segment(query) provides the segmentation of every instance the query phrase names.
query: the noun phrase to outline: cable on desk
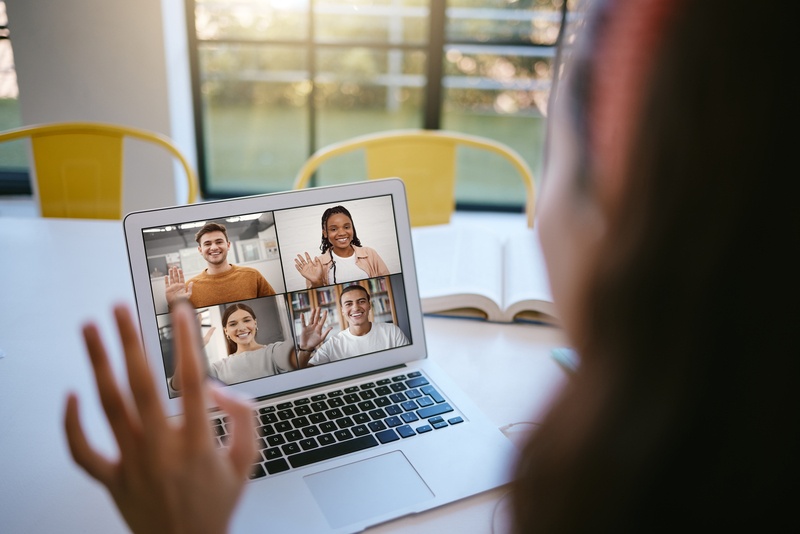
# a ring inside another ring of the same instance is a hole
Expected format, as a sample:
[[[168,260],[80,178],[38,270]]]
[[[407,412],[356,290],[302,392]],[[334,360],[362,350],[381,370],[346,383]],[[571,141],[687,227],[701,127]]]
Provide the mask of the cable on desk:
[[[505,434],[506,431],[515,426],[522,425],[527,425],[538,426],[538,423],[527,421],[522,421],[520,422],[516,422],[512,423],[499,427],[500,431]]]
[[[491,524],[491,534],[506,534],[510,531],[507,525],[503,525],[502,530],[497,528],[496,524],[498,519],[498,511],[502,503],[503,505],[511,494],[510,490],[503,494],[500,498],[495,505],[492,513]],[[506,518],[508,515],[506,513]]]

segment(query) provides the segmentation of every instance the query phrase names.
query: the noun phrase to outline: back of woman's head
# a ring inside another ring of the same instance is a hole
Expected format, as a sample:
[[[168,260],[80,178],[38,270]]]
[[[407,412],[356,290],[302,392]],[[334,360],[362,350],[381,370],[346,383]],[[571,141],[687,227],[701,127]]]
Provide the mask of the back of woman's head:
[[[582,311],[583,333],[576,342],[583,364],[523,453],[514,499],[519,531],[673,530],[688,525],[769,529],[793,518],[788,487],[800,474],[796,452],[799,448],[794,379],[800,375],[798,291],[791,251],[800,237],[800,218],[794,184],[793,137],[785,131],[796,123],[798,86],[791,43],[793,19],[781,12],[760,24],[752,3],[717,0],[624,0],[598,3],[590,12],[591,41],[577,51],[577,71],[563,89],[578,101],[578,121],[585,121],[586,195],[597,194],[596,180],[620,180],[612,199],[597,199],[610,205],[604,240],[594,261]],[[645,65],[635,65],[635,102],[613,104],[602,79],[629,67],[606,63],[609,57],[626,58],[608,47],[637,47],[642,36],[621,26],[622,14],[660,10],[659,34]],[[613,138],[613,129],[592,121],[612,119],[630,113],[626,139]],[[609,157],[607,150],[620,150],[620,158]]]

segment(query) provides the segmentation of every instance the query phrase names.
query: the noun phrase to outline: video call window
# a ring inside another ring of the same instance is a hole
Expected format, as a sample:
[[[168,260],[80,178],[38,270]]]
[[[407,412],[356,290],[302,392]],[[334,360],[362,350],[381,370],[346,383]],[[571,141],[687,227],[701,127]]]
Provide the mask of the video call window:
[[[169,346],[171,304],[183,298],[195,306],[203,338],[208,374],[228,385],[372,353],[410,343],[410,328],[391,196],[386,196],[235,216],[212,221],[194,221],[143,230],[154,305],[162,339],[163,362],[169,372],[174,368]],[[325,339],[313,347],[302,347],[302,314],[307,319],[314,309],[326,313]],[[171,379],[171,396],[179,395],[179,389]],[[299,350],[314,348],[312,354]],[[361,290],[347,289],[356,284]]]

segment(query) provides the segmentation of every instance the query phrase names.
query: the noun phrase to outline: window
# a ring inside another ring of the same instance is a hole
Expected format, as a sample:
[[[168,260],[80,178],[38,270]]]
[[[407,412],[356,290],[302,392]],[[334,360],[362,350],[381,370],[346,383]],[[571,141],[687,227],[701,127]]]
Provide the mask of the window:
[[[18,89],[5,2],[0,1],[0,132],[21,126],[18,96]],[[23,141],[14,141],[0,144],[0,194],[31,194],[28,171],[27,149]]]
[[[551,82],[551,71],[565,0],[305,0],[187,0],[196,125],[198,133],[198,168],[204,197],[211,198],[290,189],[297,170],[314,150],[356,135],[397,128],[448,129],[492,138],[516,148],[538,175],[544,138],[546,105]],[[525,191],[510,168],[506,176],[496,162],[464,152],[460,167],[469,170],[458,182],[457,196],[460,207],[522,208]],[[324,183],[335,183],[364,178],[351,175],[358,163],[325,169]]]

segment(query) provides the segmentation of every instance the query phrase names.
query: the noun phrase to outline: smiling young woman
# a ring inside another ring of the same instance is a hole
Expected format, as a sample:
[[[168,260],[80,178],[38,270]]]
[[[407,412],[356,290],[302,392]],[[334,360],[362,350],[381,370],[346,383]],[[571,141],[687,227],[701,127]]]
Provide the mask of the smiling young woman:
[[[305,279],[307,288],[325,286],[340,283],[388,275],[389,271],[384,261],[374,249],[362,245],[357,235],[352,216],[344,206],[335,206],[324,210],[321,221],[322,233],[320,249],[322,254],[312,259],[308,252],[298,255],[295,261],[296,268]]]

